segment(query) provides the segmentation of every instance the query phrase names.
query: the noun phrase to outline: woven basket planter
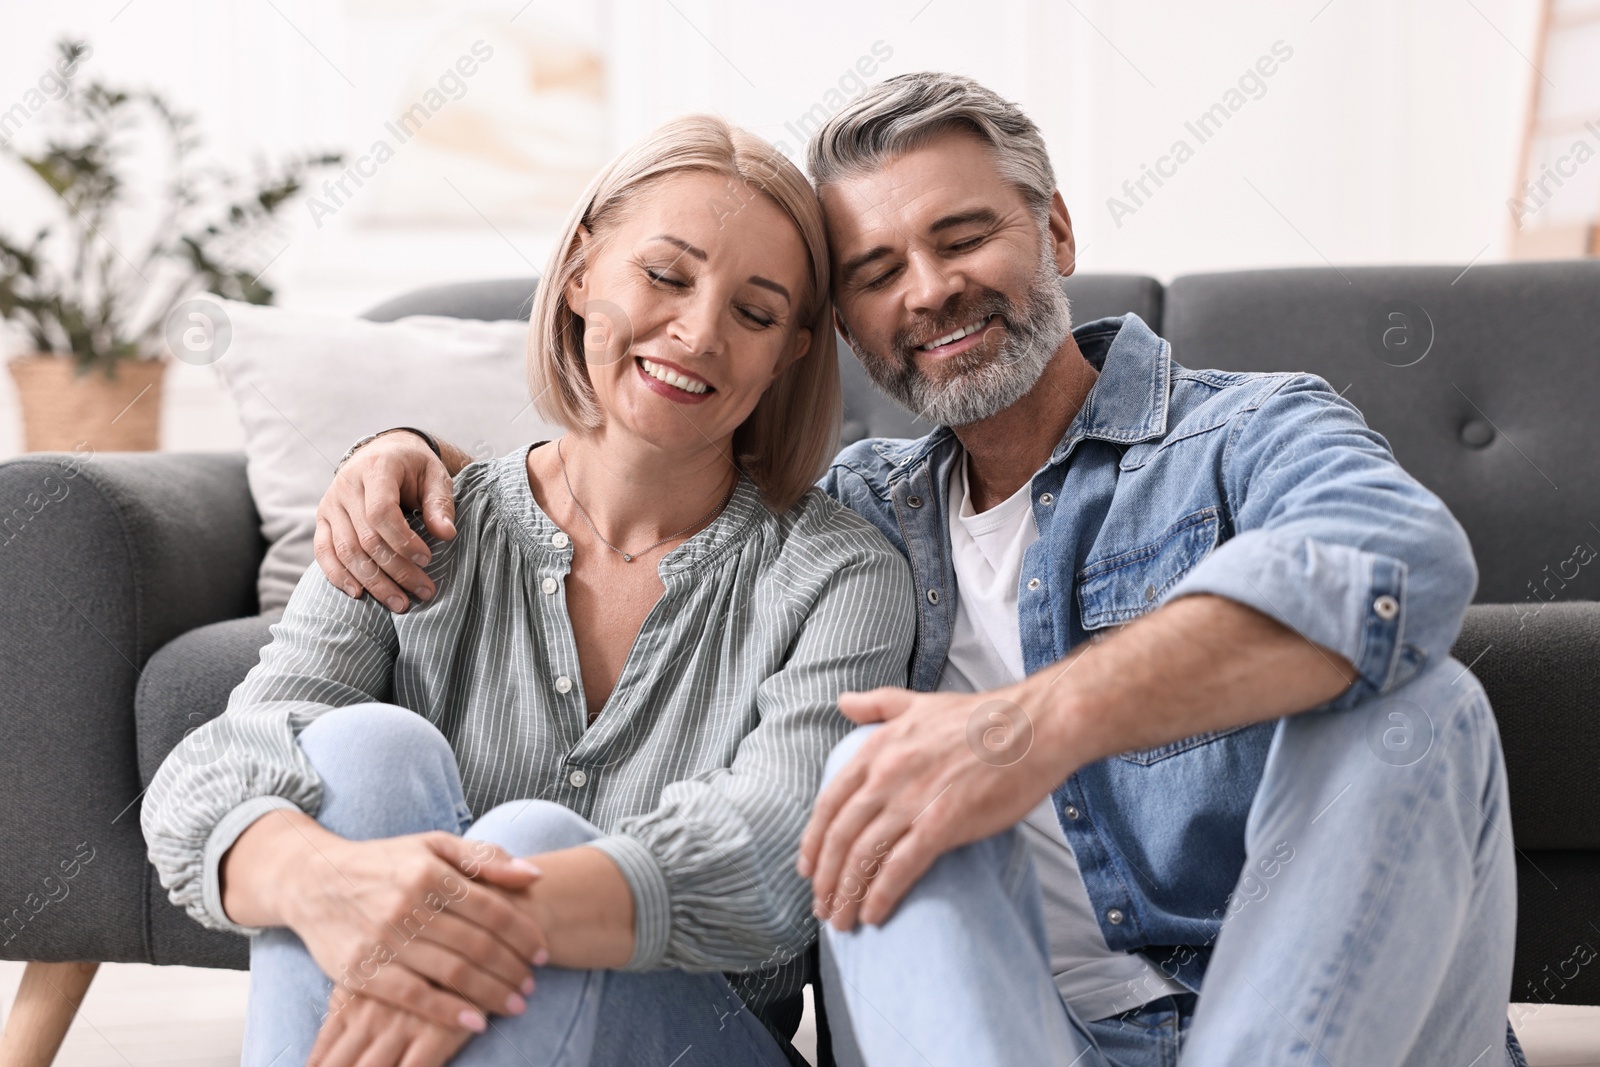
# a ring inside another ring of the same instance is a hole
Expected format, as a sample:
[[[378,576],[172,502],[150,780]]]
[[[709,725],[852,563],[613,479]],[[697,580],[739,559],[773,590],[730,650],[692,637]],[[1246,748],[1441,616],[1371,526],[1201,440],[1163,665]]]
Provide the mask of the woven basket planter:
[[[17,389],[24,425],[25,451],[72,451],[85,442],[94,452],[121,451],[150,451],[158,448],[163,360],[124,360],[117,364],[112,379],[99,370],[79,375],[71,358],[45,354],[35,354],[12,359],[8,364]]]

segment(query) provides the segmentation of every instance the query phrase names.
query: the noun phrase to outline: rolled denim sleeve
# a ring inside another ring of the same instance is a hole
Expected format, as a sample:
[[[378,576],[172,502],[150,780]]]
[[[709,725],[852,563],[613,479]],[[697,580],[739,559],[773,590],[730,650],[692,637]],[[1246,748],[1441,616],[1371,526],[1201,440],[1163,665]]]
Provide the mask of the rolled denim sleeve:
[[[1383,437],[1368,427],[1357,409],[1314,375],[1295,375],[1276,381],[1229,427],[1221,473],[1234,534],[1201,562],[1173,589],[1171,597],[1211,593],[1248,605],[1351,661],[1359,677],[1329,708],[1347,707],[1405,683],[1427,660],[1448,656],[1476,587],[1477,571],[1466,535],[1444,504],[1400,467]]]

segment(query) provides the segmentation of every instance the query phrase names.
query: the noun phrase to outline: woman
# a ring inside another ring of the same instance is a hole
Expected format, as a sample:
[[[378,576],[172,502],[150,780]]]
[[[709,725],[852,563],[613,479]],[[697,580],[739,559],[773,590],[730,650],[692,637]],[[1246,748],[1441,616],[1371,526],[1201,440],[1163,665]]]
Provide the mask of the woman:
[[[787,1033],[775,1038],[764,1017],[798,993],[814,925],[793,855],[827,752],[850,728],[833,703],[838,692],[901,683],[914,633],[905,562],[869,525],[809,488],[832,452],[840,411],[822,216],[804,177],[766,142],[709,117],[673,121],[613,162],[592,182],[557,244],[533,309],[528,360],[535,403],[568,434],[465,469],[456,480],[456,538],[429,542],[434,598],[399,616],[369,598],[352,602],[313,567],[300,584],[256,667],[218,718],[163,763],[142,811],[151,856],[172,899],[205,925],[253,934],[245,1064],[291,1063],[386,1064],[784,1064]]]

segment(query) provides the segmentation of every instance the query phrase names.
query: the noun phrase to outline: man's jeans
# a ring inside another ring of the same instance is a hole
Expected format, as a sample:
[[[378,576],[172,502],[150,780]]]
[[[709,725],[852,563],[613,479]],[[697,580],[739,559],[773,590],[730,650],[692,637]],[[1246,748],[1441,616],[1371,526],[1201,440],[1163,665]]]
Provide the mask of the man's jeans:
[[[1198,996],[1164,997],[1129,1015],[1085,1024],[1062,1003],[1050,972],[1038,888],[1025,842],[1015,829],[949,852],[935,863],[885,924],[841,934],[823,927],[823,977],[841,1067],[944,1067],[1134,1067],[1181,1062],[1186,1067],[1270,1064],[1274,1067],[1525,1066],[1506,1021],[1515,936],[1515,867],[1503,761],[1495,722],[1477,681],[1457,662],[1434,664],[1377,705],[1305,713],[1280,721],[1247,824],[1246,863]],[[831,778],[875,727],[862,727],[837,746],[827,768]],[[1413,722],[1384,721],[1399,699],[1409,702]]]
[[[523,1016],[491,1016],[489,1031],[472,1039],[451,1063],[478,1067],[574,1067],[635,1064],[788,1067],[778,1045],[719,974],[571,970],[552,966],[536,970],[536,987]],[[526,800],[501,804],[473,823],[463,796],[454,755],[444,736],[418,714],[393,706],[367,703],[326,712],[303,731],[298,741],[323,781],[323,803],[317,821],[347,839],[369,839],[440,830],[493,842],[517,857],[576,846],[602,833],[568,808],[546,801]],[[292,931],[273,927],[252,939],[250,990],[242,1062],[246,1067],[288,1067],[305,1063],[326,1012],[332,985]]]

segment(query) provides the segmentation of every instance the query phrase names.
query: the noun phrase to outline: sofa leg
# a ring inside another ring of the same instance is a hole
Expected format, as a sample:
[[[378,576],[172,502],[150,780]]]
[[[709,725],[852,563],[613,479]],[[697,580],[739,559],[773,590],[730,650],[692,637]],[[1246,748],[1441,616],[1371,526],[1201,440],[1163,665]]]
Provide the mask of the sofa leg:
[[[50,1067],[99,966],[99,962],[50,962],[30,961],[27,965],[0,1042],[0,1067]]]

